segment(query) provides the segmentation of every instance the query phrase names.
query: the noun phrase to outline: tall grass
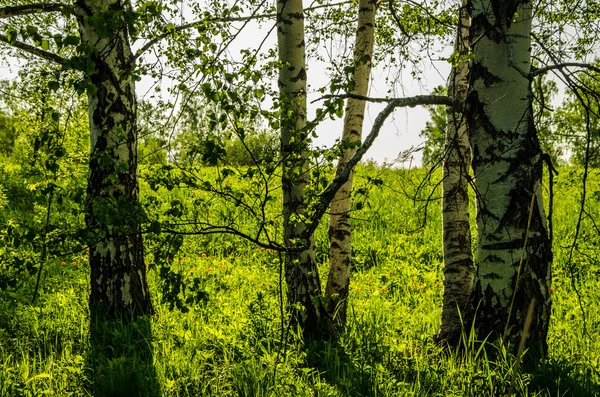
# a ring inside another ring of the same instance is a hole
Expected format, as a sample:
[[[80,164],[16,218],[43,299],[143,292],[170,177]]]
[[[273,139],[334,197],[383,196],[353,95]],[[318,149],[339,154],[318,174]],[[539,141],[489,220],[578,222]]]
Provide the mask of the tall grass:
[[[196,279],[208,298],[191,306],[189,311],[170,310],[162,301],[157,274],[151,263],[149,277],[157,313],[154,317],[127,326],[117,323],[91,326],[87,308],[88,272],[84,257],[69,258],[67,266],[49,262],[37,305],[29,305],[32,285],[26,285],[18,294],[0,294],[0,396],[120,396],[475,396],[506,395],[515,379],[515,394],[523,396],[600,396],[600,342],[597,331],[600,324],[600,267],[593,256],[600,245],[600,238],[587,223],[578,249],[585,254],[576,255],[577,280],[585,305],[590,336],[582,336],[582,320],[577,298],[574,294],[566,254],[573,230],[578,198],[576,169],[562,169],[557,182],[555,217],[553,318],[549,338],[549,356],[533,373],[515,372],[514,358],[501,349],[488,356],[494,348],[482,349],[484,341],[476,340],[472,331],[463,335],[463,348],[456,351],[444,351],[433,344],[432,337],[438,329],[442,289],[441,225],[439,202],[430,203],[424,225],[422,203],[407,198],[423,175],[422,171],[378,170],[364,166],[357,175],[358,183],[368,175],[381,174],[383,187],[371,189],[367,207],[354,213],[354,262],[347,331],[338,341],[303,344],[294,328],[282,342],[278,292],[278,255],[227,236],[188,238],[177,257],[169,260],[189,283]],[[326,229],[320,228],[316,235],[322,274],[326,274]],[[598,213],[598,197],[589,201],[589,211]],[[598,191],[598,177],[591,182],[591,191]],[[430,196],[425,189],[419,198]]]

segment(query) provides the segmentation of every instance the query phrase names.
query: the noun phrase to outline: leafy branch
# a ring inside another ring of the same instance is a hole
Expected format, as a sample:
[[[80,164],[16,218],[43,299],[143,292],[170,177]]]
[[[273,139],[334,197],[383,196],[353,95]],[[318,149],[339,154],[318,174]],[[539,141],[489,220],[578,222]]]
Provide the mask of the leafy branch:
[[[369,133],[362,144],[346,164],[341,171],[320,195],[315,206],[315,210],[310,220],[310,226],[304,230],[302,237],[306,238],[314,233],[320,221],[338,190],[346,183],[352,171],[375,141],[384,123],[389,116],[396,108],[403,107],[413,107],[423,105],[444,105],[460,109],[461,105],[455,102],[447,96],[427,95],[422,95],[410,97],[390,99],[378,98],[371,98],[363,96],[351,94],[343,94],[335,97],[340,98],[351,98],[360,99],[372,102],[387,102],[386,106],[377,116]],[[324,97],[334,97],[328,95]]]
[[[0,42],[3,42],[11,46],[35,56],[57,64],[63,66],[67,63],[67,59],[60,56],[51,52],[44,50],[23,42],[15,40],[10,40],[7,36],[0,34]]]

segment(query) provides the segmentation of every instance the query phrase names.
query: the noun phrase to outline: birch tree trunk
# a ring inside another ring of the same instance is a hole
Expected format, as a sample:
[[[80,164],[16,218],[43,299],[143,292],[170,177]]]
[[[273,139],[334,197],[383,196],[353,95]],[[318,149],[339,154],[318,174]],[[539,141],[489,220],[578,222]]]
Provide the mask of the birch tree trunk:
[[[455,345],[459,342],[463,324],[462,318],[468,305],[475,273],[471,248],[471,237],[469,217],[469,204],[468,189],[469,179],[468,170],[471,160],[471,156],[466,115],[447,106],[446,117],[445,158],[444,156],[442,188],[443,192],[442,212],[444,274],[444,288],[440,331],[437,336],[438,342],[444,342]],[[469,50],[470,6],[466,1],[459,10],[459,23],[455,45],[455,54],[460,57],[458,62],[452,69],[448,83],[448,96],[459,102],[466,102],[468,90],[469,62],[467,58]]]
[[[510,344],[514,353],[523,336],[527,336],[525,346],[543,354],[547,348],[546,340],[551,310],[550,290],[552,253],[548,235],[542,195],[542,155],[533,121],[530,82],[532,5],[530,1],[513,2],[509,1],[473,0],[471,35],[474,58],[470,76],[471,86],[469,94],[472,158],[477,198],[477,249],[476,254],[477,272],[472,300],[479,339],[491,334],[492,340],[501,337]],[[523,334],[529,306],[533,305],[528,336]]]
[[[314,239],[312,235],[308,238],[302,237],[302,232],[307,228],[304,192],[309,179],[308,138],[306,128],[306,81],[304,27],[304,20],[302,0],[277,0],[277,21],[279,58],[282,65],[280,69],[279,80],[281,115],[281,141],[284,241],[291,250],[286,253],[285,262],[285,274],[287,285],[287,297],[292,313],[292,322],[301,327],[305,336],[319,336],[326,333],[324,326],[327,316],[322,303],[321,286],[315,258]],[[306,249],[293,250],[304,247]]]
[[[125,21],[125,5],[119,0],[85,0],[78,3],[86,14],[78,17],[79,29],[83,46],[89,50],[89,61],[93,67],[90,76],[91,85],[88,89],[90,134],[90,158],[86,206],[86,225],[97,241],[90,249],[91,284],[90,307],[92,314],[128,320],[138,316],[152,313],[152,307],[147,285],[143,243],[137,216],[139,212],[138,203],[136,105],[135,87],[130,73],[134,62],[128,37],[128,27]]]
[[[329,256],[330,268],[326,288],[328,311],[337,328],[343,328],[346,322],[352,251],[350,215],[353,180],[353,170],[348,179],[337,192],[330,205],[329,230],[330,251]],[[354,71],[352,77],[354,88],[351,92],[357,95],[366,96],[368,92],[374,43],[375,21],[377,0],[359,0],[358,21],[354,51]],[[342,136],[343,153],[337,164],[336,175],[340,173],[347,162],[355,153],[361,141],[366,101],[351,98],[347,100]]]

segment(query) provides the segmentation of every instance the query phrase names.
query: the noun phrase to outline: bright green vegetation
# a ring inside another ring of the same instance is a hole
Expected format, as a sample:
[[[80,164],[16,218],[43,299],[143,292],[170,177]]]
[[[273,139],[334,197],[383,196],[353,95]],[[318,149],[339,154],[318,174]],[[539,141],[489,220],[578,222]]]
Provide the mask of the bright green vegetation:
[[[289,330],[289,342],[282,348],[279,297],[279,255],[230,236],[217,235],[188,237],[177,256],[168,260],[185,285],[196,285],[205,293],[186,313],[162,303],[160,281],[152,250],[155,242],[149,241],[146,254],[156,313],[149,322],[139,321],[128,327],[118,324],[95,331],[91,339],[87,306],[89,270],[83,252],[47,263],[41,292],[35,307],[30,304],[35,279],[31,278],[17,293],[0,292],[0,396],[77,396],[86,395],[131,396],[139,389],[140,395],[157,396],[482,396],[507,394],[513,378],[513,359],[500,352],[493,359],[465,336],[466,353],[445,352],[433,345],[432,338],[439,325],[441,294],[441,227],[439,201],[429,203],[426,227],[420,228],[424,214],[422,201],[415,204],[402,192],[413,193],[424,175],[424,171],[384,170],[362,167],[356,181],[364,184],[366,175],[381,177],[384,186],[371,189],[364,209],[355,212],[354,262],[348,330],[338,343],[301,344],[294,336],[298,330]],[[587,396],[600,395],[600,290],[598,253],[600,235],[590,220],[584,220],[572,264],[586,317],[588,335],[583,335],[583,318],[570,276],[569,253],[577,222],[582,170],[562,168],[555,186],[553,314],[549,339],[550,357],[532,374],[521,372],[516,375],[516,395]],[[591,175],[586,211],[594,216],[600,210],[599,177],[596,170]],[[324,227],[317,232],[318,257],[322,280],[326,275],[327,241]],[[419,197],[427,197],[432,184]]]

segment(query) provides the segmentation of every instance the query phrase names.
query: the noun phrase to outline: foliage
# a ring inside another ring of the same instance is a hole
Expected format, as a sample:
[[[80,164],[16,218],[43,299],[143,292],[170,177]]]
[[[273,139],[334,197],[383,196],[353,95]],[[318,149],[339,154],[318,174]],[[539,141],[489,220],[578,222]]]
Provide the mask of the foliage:
[[[554,116],[556,125],[555,129],[557,134],[571,150],[571,163],[579,165],[587,164],[596,168],[600,167],[600,85],[598,81],[599,74],[594,72],[588,72],[579,77],[577,89],[569,92],[561,107],[557,110]],[[585,160],[588,149],[589,142],[589,159]]]
[[[258,131],[250,131],[244,137],[234,136],[225,143],[225,153],[224,164],[236,166],[249,166],[269,164],[274,164],[279,157],[279,136],[275,133],[263,129]]]
[[[15,143],[17,137],[16,130],[14,125],[14,121],[10,115],[0,110],[0,151],[3,155],[8,156],[12,153]]]
[[[87,155],[86,101],[80,96],[95,90],[90,78],[97,65],[89,58],[90,48],[80,43],[75,20],[64,13],[36,13],[2,21],[7,43],[15,45],[17,38],[37,49],[64,56],[63,68],[44,65],[44,72],[30,58],[22,70],[22,86],[9,88],[23,93],[27,101],[9,101],[0,108],[0,142],[7,143],[0,162],[0,366],[0,395],[131,395],[136,390],[145,395],[479,395],[506,393],[513,378],[519,394],[560,394],[564,389],[577,395],[598,394],[598,344],[595,339],[573,339],[570,332],[582,326],[572,289],[577,285],[585,291],[590,323],[598,322],[594,255],[599,243],[591,219],[586,219],[585,244],[579,245],[578,268],[579,284],[569,285],[565,249],[556,252],[557,304],[550,341],[552,354],[536,374],[514,373],[513,358],[501,351],[493,359],[484,356],[477,343],[465,336],[465,352],[447,354],[429,341],[436,330],[441,290],[439,215],[426,200],[437,195],[431,178],[422,184],[423,171],[385,170],[364,167],[357,175],[365,181],[356,193],[370,192],[370,200],[357,200],[352,305],[348,330],[336,344],[304,345],[282,316],[280,258],[274,250],[257,248],[254,242],[274,248],[281,239],[281,172],[277,140],[271,132],[280,129],[281,102],[272,80],[281,66],[272,48],[240,49],[239,55],[225,56],[247,21],[244,16],[272,12],[272,4],[262,1],[228,2],[213,0],[189,5],[194,22],[177,28],[175,22],[184,19],[179,4],[164,2],[137,3],[89,17],[92,26],[105,34],[127,26],[130,41],[152,44],[136,54],[126,75],[136,82],[146,75],[154,81],[152,101],[139,106],[141,210],[134,212],[146,239],[151,295],[156,303],[156,316],[125,324],[120,321],[97,325],[88,318],[89,267],[83,254],[87,243],[82,211]],[[419,64],[435,38],[446,36],[455,21],[450,1],[434,1],[431,7],[395,6],[389,1],[379,28],[377,61]],[[312,210],[331,179],[331,164],[340,146],[310,151],[310,184],[307,188],[307,207]],[[307,42],[315,48],[325,39],[348,36],[355,9],[341,4],[323,14],[327,29],[318,27],[319,18],[309,18],[314,36]],[[582,175],[572,168],[558,182],[564,196],[556,236],[571,238],[574,181]],[[329,84],[316,90],[334,94],[352,89],[352,67],[342,54],[331,60]],[[306,129],[301,147],[310,147],[319,121],[343,116],[344,100],[332,97],[323,102]],[[435,162],[442,152],[444,108],[432,109],[435,119],[422,134],[430,140],[426,161]],[[320,271],[324,271],[327,239],[322,224],[316,235]],[[43,275],[39,301],[29,305],[36,285],[34,274]],[[166,103],[160,98],[161,78],[170,80]],[[592,40],[585,40],[571,51],[582,54]],[[541,14],[553,24],[557,20],[550,12]]]
[[[425,128],[420,132],[419,136],[424,139],[422,152],[423,152],[422,162],[424,166],[430,168],[441,165],[444,154],[444,147],[446,128],[446,106],[428,106],[431,120],[427,121]],[[447,88],[443,86],[439,86],[434,89],[433,94],[440,95],[445,95],[447,92]]]
[[[197,280],[209,298],[189,305],[189,311],[171,310],[168,302],[162,302],[160,265],[153,254],[159,246],[150,240],[146,260],[157,313],[149,322],[130,325],[114,324],[97,331],[93,345],[89,338],[90,324],[87,312],[88,271],[84,255],[67,255],[50,260],[40,300],[34,307],[27,302],[34,282],[30,280],[17,294],[0,293],[0,396],[34,396],[46,393],[63,396],[98,395],[126,395],[133,385],[139,385],[141,394],[169,396],[316,396],[407,396],[411,395],[458,396],[505,395],[513,379],[513,359],[500,351],[496,358],[486,357],[476,342],[465,335],[466,352],[445,352],[434,345],[431,336],[437,332],[442,289],[440,226],[441,222],[435,203],[429,206],[426,228],[414,215],[423,213],[410,198],[426,171],[385,170],[371,166],[359,169],[356,178],[360,188],[371,178],[381,179],[381,186],[371,190],[368,205],[355,212],[354,260],[356,264],[377,263],[358,267],[354,271],[348,330],[338,343],[325,342],[305,346],[294,337],[296,330],[290,329],[287,348],[282,349],[278,283],[279,256],[274,251],[261,249],[232,236],[198,236],[188,238],[168,262],[186,287]],[[534,373],[516,372],[516,393],[523,396],[596,395],[600,392],[599,361],[600,344],[596,335],[580,337],[583,321],[566,262],[568,250],[562,247],[571,237],[579,196],[577,189],[582,171],[578,168],[561,168],[557,179],[554,217],[556,246],[553,290],[554,309],[550,334],[550,355]],[[578,287],[584,298],[588,325],[600,322],[597,280],[598,264],[594,259],[600,243],[588,219],[580,248],[585,255],[577,255]],[[317,233],[318,250],[328,245],[324,223]],[[588,184],[592,192],[600,189],[597,175]],[[426,189],[432,189],[440,177],[437,172]],[[589,211],[599,208],[600,202],[594,198]],[[326,269],[325,257],[320,262],[320,270]],[[141,193],[151,193],[146,186]],[[188,294],[180,291],[181,300]]]
[[[217,114],[223,114],[217,105],[198,94],[190,94],[187,105],[184,107],[176,136],[173,141],[171,151],[173,160],[182,166],[213,165],[220,163],[231,166],[255,166],[275,163],[279,155],[279,138],[276,131],[262,127],[257,119],[250,119],[222,124],[217,124],[211,121]]]
[[[75,102],[65,91],[51,95],[47,88],[48,76],[44,74],[28,73],[24,69],[22,84],[2,84],[7,96],[3,105],[8,111],[6,116],[16,136],[10,152],[0,157],[0,173],[2,181],[2,194],[5,203],[0,214],[0,239],[1,243],[0,258],[4,271],[0,276],[0,290],[16,291],[29,279],[41,269],[41,265],[49,258],[78,247],[76,240],[64,238],[68,235],[74,235],[81,226],[82,220],[83,187],[84,171],[81,167],[85,163],[87,156],[85,152],[87,127],[79,121],[86,110],[76,98]],[[26,96],[29,101],[14,100]]]
[[[554,116],[553,109],[549,106],[554,97],[558,94],[558,90],[556,82],[547,78],[543,75],[533,80],[532,85],[534,121],[543,154],[547,154],[555,165],[564,163],[565,153],[566,147],[560,133],[557,130],[556,122]]]

